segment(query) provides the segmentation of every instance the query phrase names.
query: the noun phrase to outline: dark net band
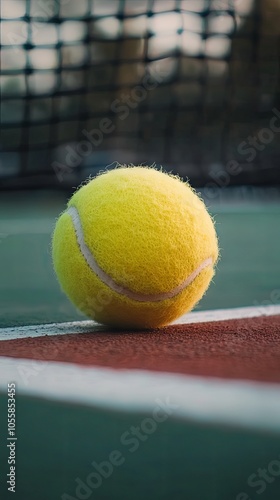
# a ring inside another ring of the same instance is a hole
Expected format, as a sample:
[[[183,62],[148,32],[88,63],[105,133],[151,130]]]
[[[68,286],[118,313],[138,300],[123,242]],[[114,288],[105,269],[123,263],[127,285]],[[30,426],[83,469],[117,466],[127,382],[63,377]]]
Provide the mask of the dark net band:
[[[53,186],[71,186],[104,167],[113,163],[156,164],[190,179],[194,185],[267,184],[279,182],[280,144],[280,93],[279,89],[280,15],[280,0],[6,0],[1,1],[1,100],[0,181],[1,188]]]

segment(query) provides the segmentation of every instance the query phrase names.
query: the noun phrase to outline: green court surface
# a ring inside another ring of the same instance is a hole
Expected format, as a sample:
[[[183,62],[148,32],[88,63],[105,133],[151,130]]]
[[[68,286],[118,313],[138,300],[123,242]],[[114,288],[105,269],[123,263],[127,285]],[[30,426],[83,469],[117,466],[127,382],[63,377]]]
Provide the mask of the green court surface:
[[[117,500],[141,500],[146,499],[173,500],[256,500],[262,491],[261,500],[277,500],[279,496],[280,476],[269,477],[269,483],[259,479],[258,472],[260,468],[266,468],[275,460],[279,460],[279,435],[211,425],[205,426],[192,422],[169,419],[159,425],[157,430],[144,441],[138,440],[138,447],[136,451],[135,437],[123,438],[124,433],[129,433],[132,426],[137,427],[149,413],[116,412],[46,401],[40,399],[18,398],[17,403],[18,420],[17,429],[17,479],[18,489],[12,497],[21,500],[73,500],[80,499]],[[100,481],[100,476],[92,476],[94,487],[81,490],[76,494],[77,485],[86,483],[91,473],[97,472],[92,462],[98,465],[107,460],[113,450],[119,451],[122,459],[120,465],[114,467],[110,476]],[[1,499],[6,500],[12,496],[1,482]],[[0,414],[5,415],[6,399],[2,396],[0,400]],[[3,445],[1,455],[1,463],[6,464],[6,451]]]
[[[84,318],[70,303],[60,290],[52,269],[51,254],[51,236],[56,218],[65,207],[67,196],[61,192],[38,191],[32,192],[1,193],[0,202],[0,258],[1,266],[0,299],[1,306],[0,319],[0,327],[76,320]],[[258,306],[280,303],[280,204],[276,197],[262,196],[256,191],[255,196],[236,190],[225,194],[224,190],[213,199],[205,200],[214,216],[221,247],[221,257],[215,278],[207,294],[198,305],[198,309],[228,308],[253,305]]]

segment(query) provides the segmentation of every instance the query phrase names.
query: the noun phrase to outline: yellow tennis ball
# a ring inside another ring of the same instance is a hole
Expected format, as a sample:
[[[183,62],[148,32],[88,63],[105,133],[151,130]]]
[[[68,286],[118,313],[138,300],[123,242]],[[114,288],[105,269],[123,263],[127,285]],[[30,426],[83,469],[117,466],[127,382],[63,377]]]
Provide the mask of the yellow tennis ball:
[[[58,219],[53,236],[53,257],[54,267],[63,290],[75,305],[84,313],[98,322],[113,326],[139,328],[160,327],[168,324],[192,308],[201,298],[208,287],[214,273],[214,266],[218,257],[218,244],[213,222],[203,202],[189,185],[178,178],[148,167],[122,167],[104,173],[82,186],[71,198],[66,209]]]

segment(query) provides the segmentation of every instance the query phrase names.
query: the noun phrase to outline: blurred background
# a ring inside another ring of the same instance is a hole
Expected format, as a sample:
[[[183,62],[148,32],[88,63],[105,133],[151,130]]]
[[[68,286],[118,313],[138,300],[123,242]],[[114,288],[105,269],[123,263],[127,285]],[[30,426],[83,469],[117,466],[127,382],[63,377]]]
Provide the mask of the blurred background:
[[[216,220],[221,247],[221,258],[214,284],[198,307],[204,309],[254,305],[260,307],[280,303],[280,71],[280,0],[78,0],[1,0],[1,72],[0,199],[0,326],[4,326],[81,319],[81,315],[69,303],[60,291],[52,270],[50,250],[51,235],[56,218],[63,209],[68,198],[81,182],[105,168],[113,168],[117,163],[153,165],[177,173],[198,189]]]

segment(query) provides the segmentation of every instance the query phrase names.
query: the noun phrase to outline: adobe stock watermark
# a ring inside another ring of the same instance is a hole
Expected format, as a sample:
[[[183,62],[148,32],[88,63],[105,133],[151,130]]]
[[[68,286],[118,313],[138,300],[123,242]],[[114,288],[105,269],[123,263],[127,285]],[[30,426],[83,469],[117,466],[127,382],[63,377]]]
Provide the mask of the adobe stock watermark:
[[[0,246],[2,242],[4,242],[5,239],[8,238],[9,234],[5,233],[1,233],[0,231]]]
[[[108,275],[107,276],[104,283],[101,279],[101,286],[96,292],[85,297],[79,304],[78,308],[82,311],[88,316],[90,316],[93,320],[98,322],[98,318],[100,318],[100,314],[106,309],[108,310],[114,299],[115,295],[115,284],[118,288],[117,293],[118,295],[127,297],[127,293],[129,293],[129,283],[131,283],[132,276],[127,273],[127,270],[123,269],[121,273],[119,273],[117,282],[114,279]],[[132,227],[129,228],[131,236],[134,232]],[[95,271],[93,268],[92,271],[95,275]]]
[[[256,135],[250,135],[238,145],[237,150],[240,155],[246,156],[245,161],[248,163],[254,161],[258,154],[264,150],[275,138],[276,134],[280,134],[280,112],[277,108],[273,108],[272,111],[273,115],[269,122],[269,126],[264,128],[260,129]],[[233,160],[228,161],[223,169],[219,168],[213,168],[210,172],[210,177],[214,180],[209,182],[205,186],[205,196],[210,199],[217,197],[221,188],[224,188],[230,185],[232,177],[240,174],[244,170],[239,161],[233,159]]]
[[[67,5],[71,0],[38,0],[36,3],[36,10],[32,11],[32,32],[33,36],[39,31],[41,27],[41,23],[47,21],[51,18],[57,15],[61,6]],[[14,50],[17,51],[25,44],[29,34],[29,23],[25,22],[26,23],[20,23],[20,32],[16,33],[10,30],[6,35],[11,45],[15,45]],[[40,19],[40,21],[36,21],[36,19]]]
[[[247,484],[250,488],[254,489],[254,494],[256,493],[260,495],[265,492],[269,485],[273,483],[280,478],[280,455],[275,459],[270,461],[266,468],[258,468],[258,470],[250,475],[247,480]],[[255,496],[253,498],[249,493],[243,492],[239,492],[234,500],[254,500]]]
[[[240,0],[212,0],[211,10],[214,11],[218,11],[216,12],[222,11],[222,13],[225,9],[231,11],[235,9],[237,5],[242,1]]]
[[[248,136],[246,140],[240,143],[238,147],[238,152],[242,155],[247,155],[246,161],[249,163],[253,161],[256,157],[258,153],[264,150],[267,145],[271,143],[274,139],[276,135],[280,133],[280,123],[278,127],[276,124],[280,119],[280,112],[277,108],[273,108],[272,111],[274,116],[270,119],[269,126],[261,129],[259,131],[255,136]]]
[[[29,360],[25,362],[22,362],[17,366],[17,370],[25,386],[28,386],[30,383],[30,378],[37,377],[39,373],[43,372],[49,365],[48,361],[50,360],[54,361],[63,347],[63,345],[56,340],[52,340],[47,352],[43,352],[43,356],[46,355],[45,359],[37,360]]]
[[[267,307],[273,307],[280,304],[280,289],[275,289],[271,291],[271,292],[268,299],[266,299],[260,302],[258,301],[254,301],[253,305],[259,309],[257,310],[261,313],[265,314],[267,310]]]
[[[261,316],[265,316],[270,312],[277,314],[276,310],[275,308],[280,305],[280,288],[278,289],[273,289],[270,293],[267,299],[260,301],[254,300],[253,305],[257,310],[258,315]],[[238,324],[237,328],[237,332],[243,332],[243,323],[241,320]]]
[[[101,487],[104,481],[110,477],[114,473],[115,469],[121,466],[126,462],[128,453],[135,453],[146,440],[157,431],[159,425],[168,419],[179,406],[170,401],[170,397],[166,397],[165,401],[158,399],[155,400],[156,405],[152,411],[151,416],[143,418],[138,426],[132,426],[121,435],[119,443],[120,445],[119,449],[112,450],[106,459],[99,463],[95,461],[91,462],[92,471],[85,478],[75,477],[75,494],[63,493],[60,500],[83,500],[94,499],[96,490]]]
[[[78,142],[75,146],[67,145],[65,148],[65,158],[64,163],[57,161],[52,161],[52,167],[59,181],[62,182],[65,175],[69,174],[82,163],[84,159],[91,155],[94,151],[94,149],[100,147],[103,141],[104,137],[108,136],[116,130],[116,126],[111,118],[104,117],[100,119],[97,127],[89,131],[85,129],[81,130],[85,139]],[[159,67],[155,68],[154,73],[146,72],[140,83],[134,87],[127,94],[123,93],[119,98],[114,100],[111,104],[110,109],[116,116],[119,120],[123,121],[127,119],[131,112],[137,108],[141,102],[147,98],[148,93],[158,87],[159,84],[163,82],[165,74]]]

